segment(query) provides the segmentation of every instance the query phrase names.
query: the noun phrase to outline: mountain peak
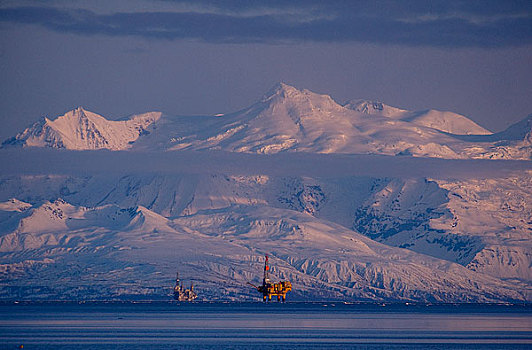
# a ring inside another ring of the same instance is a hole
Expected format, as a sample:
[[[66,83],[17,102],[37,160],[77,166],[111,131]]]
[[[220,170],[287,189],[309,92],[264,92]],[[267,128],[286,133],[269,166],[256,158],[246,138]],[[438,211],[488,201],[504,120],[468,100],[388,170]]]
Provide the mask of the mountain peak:
[[[57,119],[64,118],[68,119],[69,118],[79,118],[85,116],[90,113],[91,114],[95,114],[80,106],[77,107],[68,111],[62,115],[60,115],[50,118],[45,118],[51,121],[56,121]]]
[[[344,108],[331,98],[329,95],[316,93],[306,89],[300,90],[293,86],[280,82],[271,88],[268,93],[265,94],[261,102],[290,103],[294,103],[301,107],[303,105],[307,105],[311,108],[313,106],[317,108],[333,109],[336,110]]]
[[[87,112],[88,112],[84,107],[80,106],[78,106],[78,107],[71,111],[74,114],[80,114],[78,115],[85,114]]]
[[[15,137],[4,142],[2,146],[42,147],[61,148],[78,150],[101,149],[121,150],[128,149],[140,136],[151,133],[147,129],[159,119],[162,114],[154,112],[133,116],[125,120],[119,121],[108,120],[102,116],[86,110],[81,106],[53,119],[44,118],[23,131]]]
[[[277,82],[272,89],[285,92],[295,91],[299,91],[297,88],[291,85],[287,84],[283,82]]]
[[[376,115],[386,117],[395,117],[400,116],[408,111],[399,108],[390,106],[383,103],[379,101],[366,100],[362,99],[355,99],[347,101],[344,105],[344,107],[359,112],[370,115]]]
[[[285,98],[287,97],[291,97],[302,93],[303,92],[294,87],[290,85],[286,84],[282,82],[279,82],[273,86],[265,95],[263,99],[264,100],[268,100],[276,96],[281,96]]]

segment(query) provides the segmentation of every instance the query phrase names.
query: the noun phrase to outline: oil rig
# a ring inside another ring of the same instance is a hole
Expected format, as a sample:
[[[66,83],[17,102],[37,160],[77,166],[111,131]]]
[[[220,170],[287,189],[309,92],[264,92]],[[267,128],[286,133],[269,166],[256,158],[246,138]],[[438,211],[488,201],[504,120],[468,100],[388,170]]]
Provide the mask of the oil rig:
[[[194,286],[192,282],[190,288],[191,289],[185,289],[181,283],[180,284],[179,274],[177,271],[176,278],[176,282],[173,291],[173,295],[175,300],[180,301],[192,301],[196,299],[197,295],[194,291]]]
[[[263,282],[261,286],[256,286],[248,282],[252,286],[258,290],[263,296],[263,302],[271,301],[272,296],[277,296],[277,300],[280,301],[285,302],[286,297],[286,293],[292,290],[291,282],[287,281],[283,281],[276,283],[272,283],[269,277],[269,272],[270,268],[268,264],[268,255],[266,255],[264,270]]]

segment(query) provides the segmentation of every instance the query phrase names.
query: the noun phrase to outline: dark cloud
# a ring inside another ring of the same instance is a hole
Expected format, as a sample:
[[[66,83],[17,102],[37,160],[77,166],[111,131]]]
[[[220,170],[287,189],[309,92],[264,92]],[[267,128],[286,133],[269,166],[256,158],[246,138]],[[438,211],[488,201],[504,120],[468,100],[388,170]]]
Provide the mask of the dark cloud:
[[[74,10],[61,7],[16,7],[0,9],[0,21],[39,25],[54,31],[86,35],[131,36],[171,40],[184,39],[220,43],[289,43],[305,41],[322,42],[354,42],[416,46],[453,47],[498,47],[526,45],[532,43],[532,1],[458,1],[454,2],[424,1],[395,2],[389,1],[362,2],[350,1],[245,1],[233,0],[221,1],[174,1],[181,6],[178,12],[116,12],[109,14],[102,14],[86,10]],[[184,5],[188,12],[183,12]]]

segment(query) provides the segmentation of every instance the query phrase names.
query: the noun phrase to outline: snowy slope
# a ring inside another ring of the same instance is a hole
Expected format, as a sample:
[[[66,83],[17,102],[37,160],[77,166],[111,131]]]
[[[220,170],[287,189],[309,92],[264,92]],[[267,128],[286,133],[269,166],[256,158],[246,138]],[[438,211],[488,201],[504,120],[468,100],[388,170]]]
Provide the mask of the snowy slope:
[[[31,204],[20,201],[15,198],[12,198],[8,200],[8,201],[0,203],[0,210],[6,212],[22,212],[28,209],[32,206]]]
[[[14,229],[12,224],[13,218],[0,227],[0,251],[4,252],[21,250],[36,249],[52,245],[65,246],[80,245],[78,231],[94,230],[94,233],[104,230],[137,231],[151,232],[155,229],[172,230],[166,225],[167,219],[142,207],[122,209],[114,205],[109,205],[92,208],[74,206],[60,199],[50,202],[45,202],[37,207],[27,209],[16,217],[18,223]]]
[[[505,278],[517,278],[530,281],[532,277],[529,267],[532,262],[529,252],[532,248],[529,237],[532,226],[532,209],[527,205],[532,199],[531,177],[529,173],[522,176],[503,179],[477,179],[457,181],[441,180],[426,181],[414,180],[396,180],[379,184],[379,188],[357,210],[354,220],[354,228],[383,243],[403,247],[444,259],[457,262],[474,269]],[[499,253],[486,256],[485,252],[496,247]]]
[[[170,149],[221,149],[239,152],[266,153],[275,153],[289,150],[328,153],[337,151],[345,146],[352,139],[368,141],[368,137],[364,136],[353,124],[356,117],[352,112],[342,107],[328,96],[316,94],[306,90],[301,91],[293,87],[283,84],[278,84],[258,102],[242,111],[220,117],[216,128],[211,128],[203,135],[199,135],[191,141],[177,139]]]
[[[77,206],[96,207],[112,205],[124,208],[143,208],[167,218],[176,218],[213,210],[223,213],[231,213],[236,206],[263,206],[299,212],[349,228],[387,245],[404,248],[447,261],[454,262],[497,278],[516,278],[528,283],[532,282],[529,266],[531,262],[529,233],[532,228],[532,212],[527,203],[532,202],[531,173],[526,173],[505,178],[452,180],[446,179],[404,178],[340,177],[336,178],[284,177],[260,175],[254,176],[212,174],[97,176],[80,177],[64,176],[31,176],[4,178],[0,183],[0,198],[19,198],[25,202],[46,203],[48,198],[60,197]],[[485,254],[496,247],[499,254]],[[105,221],[100,225],[107,227]]]
[[[449,112],[413,112],[370,101],[351,101],[343,107],[328,96],[279,84],[252,106],[231,114],[213,116],[169,117],[153,112],[114,122],[79,108],[53,120],[44,119],[3,144],[4,148],[15,146],[62,148],[77,150],[122,150],[127,152],[79,152],[31,150],[0,150],[5,163],[22,158],[24,165],[3,168],[0,184],[0,299],[168,298],[176,268],[195,283],[206,300],[256,299],[256,292],[244,283],[259,282],[264,253],[272,256],[274,278],[289,278],[294,285],[293,297],[299,299],[444,301],[449,302],[477,301],[482,302],[531,301],[532,227],[532,174],[528,162],[474,161],[470,158],[532,159],[532,125],[530,116],[501,133],[491,134],[465,117]],[[356,153],[401,156],[456,158],[461,160],[418,159],[399,157],[332,155],[326,153]],[[190,165],[190,154],[201,159]],[[308,171],[317,167],[330,167],[325,171]],[[441,171],[457,165],[458,171]],[[240,153],[209,152],[213,149]],[[261,154],[292,152],[273,156]]]
[[[116,121],[110,121],[99,115],[85,110],[81,106],[53,120],[45,117],[11,139],[4,142],[2,146],[17,145],[22,145],[26,147],[42,147],[63,148],[75,150],[86,150],[99,149],[122,150],[130,148],[132,143],[145,133],[149,133],[148,127],[152,125],[160,118],[161,114],[157,112],[147,113],[133,116],[126,120]]]
[[[376,116],[394,118],[399,119],[410,111],[390,106],[378,101],[374,101],[359,99],[353,99],[348,101],[344,105],[344,107],[352,110],[366,114],[370,116]]]
[[[355,99],[347,102],[344,106],[350,109],[367,114],[369,116],[387,117],[413,123],[419,125],[428,127],[452,134],[461,135],[485,135],[492,134],[490,131],[480,126],[465,116],[451,112],[434,110],[434,109],[419,111],[410,111],[390,106],[381,102],[365,100],[357,100]]]
[[[407,115],[402,117],[401,120],[410,122],[436,129],[449,133],[459,135],[487,135],[492,133],[489,130],[485,129],[466,117],[452,112],[433,110],[426,110],[428,111],[412,112]]]
[[[321,95],[280,83],[273,88],[261,99],[249,107],[235,113],[215,116],[177,117],[163,116],[155,111],[120,121],[110,121],[98,115],[79,108],[53,120],[45,118],[2,144],[4,148],[13,145],[62,148],[79,150],[98,149],[150,151],[173,150],[223,150],[235,152],[257,153],[300,152],[402,155],[445,158],[487,158],[530,159],[531,154],[529,143],[524,145],[509,141],[518,136],[520,125],[507,132],[494,135],[466,117],[455,113],[434,110],[418,111],[409,111],[388,106],[380,102],[353,100],[342,106],[327,95]]]
[[[417,123],[375,114],[368,119],[368,111],[353,110],[336,103],[330,96],[317,94],[307,90],[299,90],[285,84],[279,84],[263,97],[260,101],[241,111],[231,114],[216,117],[174,118],[164,120],[164,128],[159,128],[158,134],[152,134],[135,144],[136,149],[147,149],[194,150],[217,149],[239,152],[258,153],[276,153],[286,151],[294,151],[318,153],[355,153],[397,155],[402,154],[451,158],[462,158],[451,148],[454,144],[462,142],[449,135],[445,134],[436,128],[424,126],[422,122]],[[393,112],[392,107],[383,107],[389,114]]]
[[[532,115],[530,115],[519,122],[515,123],[502,132],[490,135],[464,136],[461,139],[466,142],[462,145],[462,152],[467,158],[502,159],[519,159],[532,160]]]
[[[90,287],[105,297],[118,297],[130,294],[143,294],[151,297],[159,291],[169,290],[170,269],[183,262],[187,273],[206,277],[196,282],[197,287],[212,299],[229,298],[240,289],[240,295],[254,296],[251,289],[243,287],[247,281],[259,282],[261,256],[266,252],[273,257],[273,277],[290,279],[294,285],[296,296],[317,297],[350,300],[379,300],[472,301],[521,300],[527,297],[523,290],[500,280],[477,273],[459,265],[421,255],[407,250],[387,247],[343,227],[305,214],[266,207],[245,206],[233,207],[231,211],[209,210],[169,220],[144,208],[122,209],[108,206],[93,208],[74,207],[62,201],[55,201],[36,208],[14,232],[3,235],[0,241],[3,262],[9,259],[11,263],[1,265],[2,279],[14,287],[22,298],[39,299],[43,296],[29,294],[24,284],[33,282],[32,274],[37,268],[40,281],[62,280],[61,285],[47,284],[48,296],[63,298],[64,289],[76,290]],[[63,265],[70,266],[74,257],[77,264],[74,275],[61,269]],[[25,279],[12,280],[14,275],[26,275]],[[84,297],[94,297],[89,290]],[[140,286],[148,286],[148,290],[139,290]],[[94,227],[95,218],[101,225]],[[191,261],[196,271],[189,269]],[[95,281],[91,274],[99,276]],[[123,282],[112,283],[116,279]]]

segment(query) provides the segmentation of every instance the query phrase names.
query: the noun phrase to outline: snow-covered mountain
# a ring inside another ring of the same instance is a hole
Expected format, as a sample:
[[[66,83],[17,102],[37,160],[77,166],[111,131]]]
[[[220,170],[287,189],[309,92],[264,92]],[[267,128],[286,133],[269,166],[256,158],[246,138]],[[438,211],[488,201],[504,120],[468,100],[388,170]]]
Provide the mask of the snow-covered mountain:
[[[223,150],[235,152],[260,153],[296,152],[401,155],[446,158],[497,158],[530,159],[532,154],[529,148],[515,142],[515,132],[493,134],[466,117],[455,113],[433,110],[409,111],[366,100],[353,100],[342,106],[327,95],[321,95],[280,83],[273,88],[261,99],[249,107],[231,114],[213,116],[179,117],[162,116],[156,112],[134,116],[122,121],[110,121],[98,115],[79,108],[53,120],[44,119],[3,143],[3,147],[18,145],[26,147],[48,147],[81,150],[97,149],[153,151],[170,150]]]
[[[184,279],[193,279],[203,300],[252,300],[259,296],[246,282],[260,282],[264,254],[270,254],[274,279],[291,279],[294,299],[365,301],[484,302],[532,302],[532,260],[532,168],[528,162],[477,161],[473,158],[532,159],[532,116],[494,135],[463,116],[449,112],[404,110],[373,101],[353,100],[342,106],[329,97],[279,83],[257,102],[239,112],[214,116],[173,117],[154,112],[113,121],[79,108],[53,120],[44,119],[2,144],[0,162],[11,164],[0,173],[0,299],[169,298],[176,268]],[[120,150],[128,152],[56,152],[54,148],[73,150]],[[191,166],[189,156],[209,155],[203,164]],[[463,172],[441,171],[451,166],[463,167]],[[346,168],[372,168],[374,170],[349,172]],[[46,147],[52,150],[29,150],[24,147]],[[317,167],[331,167],[325,171],[307,171]],[[425,167],[421,173],[407,167]],[[68,161],[80,158],[76,167]],[[349,153],[373,154],[358,157]],[[425,158],[394,157],[411,155]],[[26,168],[29,161],[39,163]]]
[[[466,141],[463,147],[463,152],[468,158],[501,159],[524,159],[528,160],[532,159],[532,114],[522,120],[510,126],[505,130],[501,132],[489,135],[475,135],[463,136],[462,140]]]
[[[385,117],[400,120],[435,129],[452,134],[459,135],[487,135],[492,134],[489,130],[485,129],[466,117],[452,112],[440,111],[436,110],[410,111],[390,106],[381,102],[365,100],[352,100],[346,103],[344,107],[367,114],[369,116]]]
[[[128,281],[118,292],[110,281],[96,288],[90,276],[82,278],[105,297],[125,297],[130,293],[149,297],[165,295],[176,267],[192,277],[209,298],[220,299],[238,297],[253,298],[253,292],[242,287],[248,281],[259,281],[262,255],[268,252],[277,262],[274,271],[276,278],[290,278],[295,284],[298,298],[327,298],[353,300],[486,301],[530,300],[532,245],[529,237],[532,223],[530,173],[503,178],[460,180],[356,177],[321,178],[207,174],[153,175],[38,176],[4,177],[0,184],[0,198],[21,198],[5,202],[0,229],[0,262],[5,270],[4,276],[21,297],[32,298],[30,286],[36,283],[34,270],[51,281],[70,278],[59,265],[76,263],[80,271],[93,271],[78,265],[93,253],[91,263],[98,265],[100,279]],[[77,290],[79,279],[71,279],[60,288]],[[63,290],[47,286],[48,293],[61,297]],[[14,270],[17,280],[9,279]],[[64,198],[50,202],[48,198]]]
[[[383,117],[396,118],[398,119],[402,116],[408,113],[408,111],[400,108],[390,106],[378,101],[374,101],[361,99],[354,99],[347,101],[343,106],[352,110],[370,115],[378,116]]]
[[[492,133],[489,130],[485,129],[466,117],[452,112],[433,110],[425,110],[427,111],[411,112],[401,118],[401,120],[410,122],[432,128],[456,135],[487,135]]]
[[[261,206],[237,206],[227,210],[208,210],[170,220],[144,208],[120,208],[109,205],[92,209],[73,206],[60,199],[31,209],[13,232],[4,234],[0,240],[0,252],[13,261],[10,265],[2,265],[3,280],[16,289],[22,298],[35,289],[34,283],[49,294],[63,298],[74,290],[89,290],[84,297],[102,297],[93,293],[101,293],[108,298],[138,293],[144,288],[145,294],[151,295],[165,288],[176,262],[182,262],[183,272],[204,277],[195,284],[213,299],[228,297],[234,292],[251,298],[253,290],[244,288],[247,281],[258,282],[262,254],[268,252],[273,258],[273,275],[290,279],[295,286],[295,297],[359,300],[392,300],[469,301],[488,302],[500,300],[519,301],[527,297],[515,285],[472,271],[461,265],[421,255],[405,249],[393,248],[376,242],[344,227],[294,211]],[[19,279],[20,274],[30,274],[29,278]],[[42,299],[44,295],[30,295],[34,299]],[[59,285],[53,285],[59,279],[63,282]],[[31,253],[31,261],[25,257]]]
[[[175,150],[188,149],[219,149],[237,152],[264,153],[274,153],[286,151],[295,151],[325,153],[364,153],[393,155],[400,154],[407,154],[448,158],[461,158],[451,147],[462,142],[447,133],[435,127],[438,116],[445,115],[447,119],[438,124],[445,126],[459,124],[468,118],[448,113],[427,112],[425,117],[409,115],[412,121],[374,115],[369,119],[367,113],[347,108],[335,102],[330,96],[317,94],[307,90],[299,90],[285,84],[278,84],[257,103],[239,112],[219,117],[194,119],[197,129],[191,130],[187,127],[183,128],[183,120],[167,121],[165,128],[168,134],[155,136],[151,135],[139,141],[138,147],[152,148],[153,143],[160,147],[162,140],[165,149]],[[459,130],[464,133],[487,132],[478,126],[468,129],[466,124]],[[470,126],[477,125],[470,120]],[[186,134],[181,133],[183,129],[187,130]],[[432,127],[424,126],[431,123]],[[457,119],[454,123],[450,120]]]
[[[106,149],[115,150],[124,150],[129,148],[141,135],[149,133],[149,129],[160,117],[162,113],[154,112],[131,116],[128,120],[110,121],[99,115],[79,107],[53,120],[45,117],[14,137],[4,142],[2,146],[15,145],[20,145],[28,147],[43,147],[62,148],[74,150]]]

